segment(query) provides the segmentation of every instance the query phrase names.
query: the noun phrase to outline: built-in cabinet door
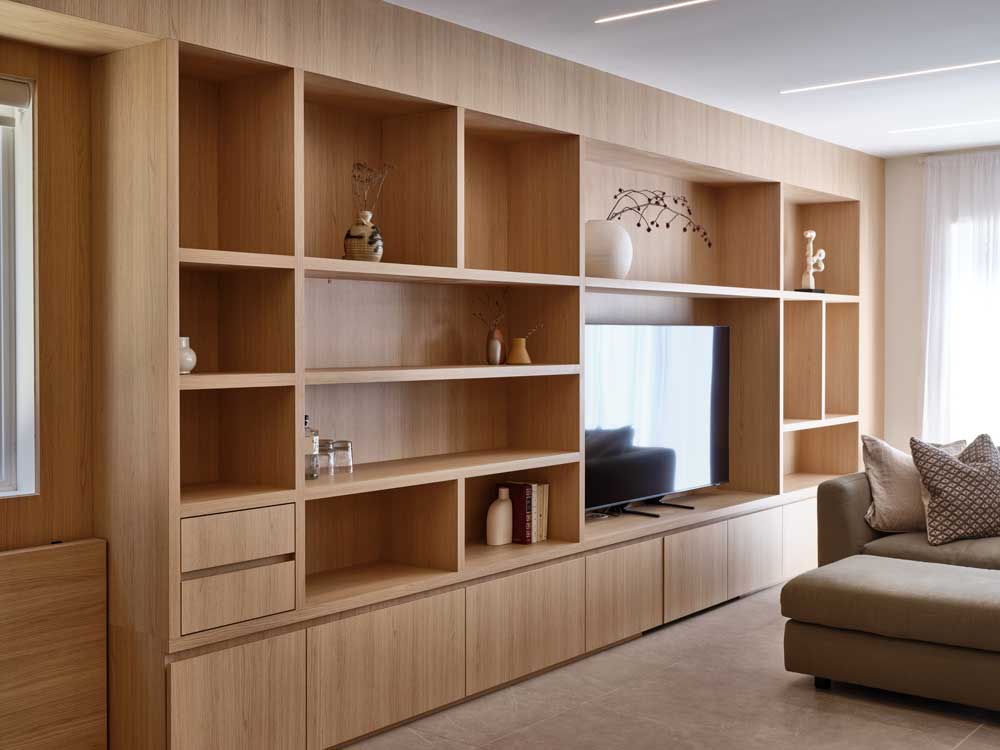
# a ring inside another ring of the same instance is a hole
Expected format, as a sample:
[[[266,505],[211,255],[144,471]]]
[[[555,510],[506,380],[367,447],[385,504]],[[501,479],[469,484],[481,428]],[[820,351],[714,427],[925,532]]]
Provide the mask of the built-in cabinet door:
[[[663,552],[661,539],[654,540],[589,555],[586,559],[586,650],[591,651],[638,634],[663,623]]]
[[[308,629],[308,750],[321,750],[461,699],[465,696],[465,591],[457,590],[339,620]]]
[[[728,589],[728,534],[726,521],[669,535],[664,538],[664,621],[669,622],[725,601],[729,598]]]
[[[782,507],[772,509],[733,519],[728,521],[728,595],[732,598],[779,583],[783,576],[782,551]]]
[[[818,564],[817,500],[813,498],[783,506],[783,558],[784,578],[789,579],[809,570],[816,568]]]
[[[302,750],[305,746],[306,714],[306,633],[299,631],[176,662],[169,666],[170,750]]]
[[[470,586],[466,589],[467,605],[467,692],[471,695],[580,655],[585,651],[585,560],[580,558]]]

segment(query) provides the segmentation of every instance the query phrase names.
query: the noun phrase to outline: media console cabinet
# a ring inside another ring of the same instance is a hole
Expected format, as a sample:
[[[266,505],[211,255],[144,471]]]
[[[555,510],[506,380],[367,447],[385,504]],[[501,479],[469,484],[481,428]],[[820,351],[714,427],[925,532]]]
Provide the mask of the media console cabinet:
[[[881,204],[864,211],[862,198],[879,195],[881,162],[649,89],[633,103],[656,133],[683,130],[721,155],[699,162],[673,156],[660,135],[623,136],[614,109],[574,126],[558,113],[514,119],[508,100],[462,89],[436,100],[395,56],[400,84],[362,85],[364,66],[337,78],[349,57],[342,45],[277,46],[278,21],[247,34],[233,2],[221,17],[179,0],[169,39],[154,28],[124,37],[44,16],[61,41],[78,32],[99,50],[90,63],[92,170],[95,528],[109,543],[110,747],[151,750],[323,750],[481,693],[782,580],[815,564],[815,488],[822,479],[857,469],[866,269],[881,227]],[[584,522],[582,397],[586,322],[729,324],[732,338],[730,484],[686,498],[697,508]],[[606,216],[616,189],[635,186],[685,194],[714,240],[713,248],[677,229],[632,233],[636,259],[626,281],[585,276],[583,224]],[[420,50],[459,49],[468,32],[378,3],[350,0],[315,22],[364,47],[408,51],[402,28],[425,33]],[[485,546],[485,514],[498,480],[533,479],[551,484],[549,540],[536,545]],[[482,80],[519,81],[526,108],[561,96],[511,61],[532,59],[544,81],[563,71],[563,92],[588,90],[589,108],[617,101],[618,79],[507,45]],[[379,264],[341,260],[343,234],[354,219],[349,178],[354,161],[394,164],[376,219],[386,241]],[[508,289],[507,336],[545,325],[530,341],[532,366],[484,366],[485,330],[471,315],[483,294]],[[301,428],[306,413],[322,433],[354,441],[354,473],[305,480]],[[828,252],[823,294],[797,294],[806,228]],[[200,362],[192,375],[177,374],[177,338],[189,336]],[[758,148],[782,149],[781,168],[759,170]],[[16,3],[1,2],[0,15],[16,11],[23,31],[34,19]],[[288,20],[304,30],[310,17],[296,2]],[[477,34],[467,40],[486,49],[497,41]],[[261,43],[256,57],[231,53]],[[798,161],[823,154],[811,171]]]

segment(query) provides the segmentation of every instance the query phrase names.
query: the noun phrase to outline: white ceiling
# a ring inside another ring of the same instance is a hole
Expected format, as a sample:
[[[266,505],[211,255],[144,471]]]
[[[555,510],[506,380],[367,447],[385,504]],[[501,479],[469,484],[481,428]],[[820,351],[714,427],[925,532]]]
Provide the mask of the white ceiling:
[[[1000,144],[1000,123],[894,135],[888,130],[993,119],[1000,120],[1000,65],[793,95],[779,95],[779,90],[1000,58],[1000,0],[719,0],[619,22],[595,25],[595,18],[667,4],[672,0],[391,0],[396,4],[725,109],[876,155],[888,156]]]

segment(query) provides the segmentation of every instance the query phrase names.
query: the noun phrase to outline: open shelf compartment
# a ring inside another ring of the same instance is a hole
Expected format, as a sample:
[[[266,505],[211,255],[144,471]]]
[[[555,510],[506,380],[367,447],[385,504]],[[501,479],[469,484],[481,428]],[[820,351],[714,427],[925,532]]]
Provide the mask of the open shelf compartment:
[[[179,110],[179,202],[181,247],[287,255],[294,255],[294,97],[293,70],[184,44],[180,47]]]
[[[395,167],[386,180],[373,220],[384,240],[384,252],[381,263],[457,267],[459,187],[459,110],[442,104],[306,72],[305,77],[305,251],[307,256],[342,259],[344,235],[357,218],[358,210],[353,199],[351,174],[354,162],[363,162],[376,169],[387,163]]]
[[[783,289],[791,291],[801,288],[804,269],[806,241],[803,235],[806,230],[815,230],[814,251],[826,250],[825,271],[815,274],[815,286],[829,294],[840,295],[858,295],[860,264],[860,203],[855,201],[783,184],[783,224],[784,266]]]
[[[180,393],[180,497],[182,504],[251,496],[294,490],[296,485],[297,431],[294,387],[203,390],[187,390]]]
[[[649,233],[627,217],[620,221],[632,240],[633,260],[627,279],[640,282],[665,282],[774,290],[780,289],[780,236],[781,216],[780,187],[778,183],[757,181],[744,176],[691,164],[645,152],[586,139],[583,146],[582,197],[584,221],[603,220],[608,216],[620,188],[638,188],[662,190],[668,194],[687,196],[693,211],[692,220],[706,228],[712,241],[711,248],[698,236],[682,230],[682,226],[660,226]],[[668,220],[665,213],[661,225]]]
[[[860,331],[859,304],[826,304],[825,338],[826,342],[826,366],[825,389],[826,416],[843,415],[857,415],[859,411],[860,361],[859,341]]]
[[[181,264],[179,278],[179,335],[189,337],[198,358],[195,373],[292,373],[295,369],[295,271],[287,269],[211,267]]]
[[[465,115],[464,173],[465,177],[465,267],[477,269],[578,276],[580,272],[580,222],[578,194],[580,175],[580,142],[577,136],[466,110]]]
[[[435,367],[485,365],[487,328],[472,315],[478,311],[489,316],[492,304],[503,303],[507,312],[500,326],[508,344],[513,336],[525,336],[534,326],[543,325],[527,341],[533,365],[579,365],[580,342],[579,323],[580,287],[500,287],[453,284],[404,283],[311,279],[305,281],[306,315],[306,367],[310,370],[385,367]]]
[[[473,477],[465,479],[465,552],[466,568],[470,571],[536,554],[544,547],[554,547],[580,542],[582,530],[582,504],[581,465],[577,462],[541,468]],[[497,485],[507,481],[549,484],[549,516],[547,540],[529,545],[515,544],[489,547],[486,543],[486,519],[489,506],[497,496]]]
[[[457,480],[311,501],[306,504],[306,591],[307,605],[369,595],[406,585],[419,585],[460,569],[461,557],[458,488]]]
[[[829,478],[855,472],[859,469],[859,424],[855,421],[847,423],[785,433],[783,440],[783,466],[784,470],[783,491],[787,493],[812,488]]]
[[[820,300],[797,302],[784,301],[784,418],[786,422],[790,420],[818,420],[824,417],[824,332],[825,306]]]

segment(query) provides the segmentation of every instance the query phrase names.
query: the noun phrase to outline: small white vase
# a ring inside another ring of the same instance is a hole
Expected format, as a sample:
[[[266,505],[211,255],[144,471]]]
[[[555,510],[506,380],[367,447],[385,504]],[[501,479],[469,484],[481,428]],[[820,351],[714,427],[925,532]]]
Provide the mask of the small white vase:
[[[179,337],[179,370],[180,374],[190,374],[194,369],[197,363],[197,357],[196,353],[190,346],[190,342],[189,337]]]
[[[501,488],[497,499],[492,502],[488,510],[486,540],[488,545],[493,546],[512,544],[512,505],[508,488]]]
[[[628,275],[633,260],[633,247],[629,235],[619,222],[606,220],[588,220],[585,228],[586,276],[623,279]]]

